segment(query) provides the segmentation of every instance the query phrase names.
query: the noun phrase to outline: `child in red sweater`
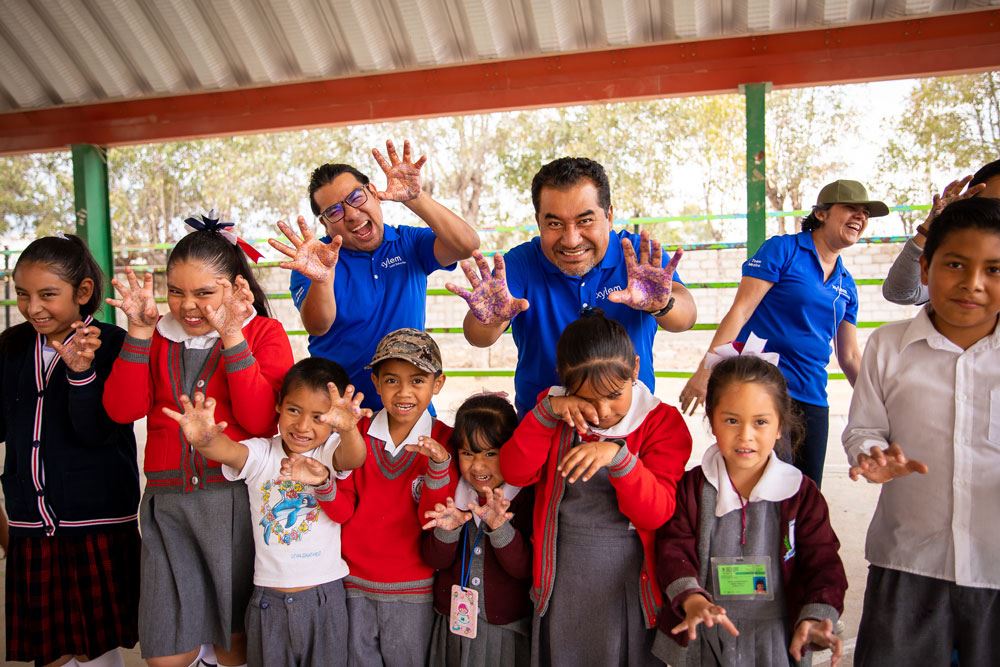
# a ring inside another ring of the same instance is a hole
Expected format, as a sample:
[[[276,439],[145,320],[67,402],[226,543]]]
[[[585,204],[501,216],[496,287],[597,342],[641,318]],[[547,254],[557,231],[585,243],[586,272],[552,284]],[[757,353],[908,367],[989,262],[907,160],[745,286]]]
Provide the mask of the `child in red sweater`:
[[[426,662],[433,621],[432,593],[433,569],[424,563],[420,555],[421,516],[447,497],[450,462],[448,450],[452,429],[431,416],[427,408],[444,383],[440,350],[432,338],[422,330],[400,329],[387,334],[378,345],[370,364],[372,379],[385,407],[371,418],[363,418],[357,425],[366,442],[367,456],[364,465],[338,481],[335,500],[318,502],[334,521],[342,524],[342,554],[351,571],[344,581],[349,619],[349,662],[353,665],[385,664],[422,666]]]
[[[638,380],[639,359],[623,326],[594,309],[566,327],[557,344],[557,371],[564,386],[551,388],[516,430],[512,439],[501,449],[500,466],[505,481],[520,486],[536,484],[533,533],[534,560],[532,598],[535,604],[532,645],[532,664],[649,664],[660,595],[655,579],[654,532],[673,515],[676,484],[691,453],[691,436],[678,410],[657,400]]]
[[[167,262],[168,313],[159,318],[150,274],[141,283],[129,269],[128,286],[112,281],[121,296],[108,302],[122,310],[128,319],[128,334],[104,388],[104,406],[112,420],[125,424],[148,416],[144,468],[147,484],[140,506],[142,549],[139,633],[143,656],[164,667],[189,665],[202,644],[214,644],[221,665],[239,665],[245,662],[244,612],[251,594],[254,553],[247,493],[241,482],[227,482],[218,463],[203,456],[185,438],[177,424],[161,408],[181,409],[180,396],[201,393],[215,400],[217,420],[227,422],[226,436],[237,441],[274,435],[277,417],[274,407],[280,383],[293,362],[289,341],[280,322],[269,317],[265,298],[234,235],[211,214],[199,220],[189,217],[188,224],[197,229],[183,238],[172,251]]]

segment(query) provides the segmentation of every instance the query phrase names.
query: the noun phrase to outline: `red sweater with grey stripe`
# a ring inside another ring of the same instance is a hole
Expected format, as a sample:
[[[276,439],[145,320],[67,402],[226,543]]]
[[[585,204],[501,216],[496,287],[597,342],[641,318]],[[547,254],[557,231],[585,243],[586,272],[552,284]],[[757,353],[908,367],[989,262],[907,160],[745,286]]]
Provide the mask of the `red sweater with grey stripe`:
[[[656,580],[655,533],[674,513],[676,487],[691,452],[692,440],[683,418],[676,408],[659,402],[643,419],[632,432],[620,438],[607,438],[623,444],[619,452],[609,464],[609,479],[616,492],[620,511],[635,527],[643,546],[644,560],[640,575],[640,587],[642,610],[648,628],[655,627],[662,598]],[[573,445],[576,438],[576,431],[555,416],[547,396],[521,422],[510,441],[500,449],[500,467],[505,481],[518,486],[536,485],[533,524],[533,584],[531,595],[538,615],[545,615],[551,596],[558,564],[556,550],[560,505],[566,482],[556,467]]]
[[[164,406],[181,412],[179,399],[183,392],[183,343],[171,342],[156,331],[151,339],[143,340],[127,337],[104,387],[104,408],[114,421],[126,424],[148,416],[144,466],[148,489],[190,493],[198,489],[231,484],[223,477],[219,463],[205,458],[186,441],[177,423],[161,412]],[[244,342],[229,349],[222,350],[220,339],[215,343],[199,374],[196,386],[216,401],[215,422],[227,422],[226,435],[236,441],[257,437],[272,437],[276,431],[277,415],[275,408],[277,393],[285,374],[294,362],[289,341],[280,321],[257,315],[243,328]]]
[[[451,470],[451,460],[437,466],[423,455],[402,450],[393,458],[386,452],[385,442],[368,434],[371,419],[363,418],[357,425],[367,445],[366,460],[361,467],[352,471],[349,477],[337,481],[335,499],[328,501],[318,496],[319,504],[332,520],[342,524],[341,551],[351,573],[343,580],[348,597],[364,597],[386,601],[430,602],[432,598],[433,569],[422,560],[420,548],[424,512],[453,493],[457,480]],[[450,450],[451,427],[434,419],[430,436]]]

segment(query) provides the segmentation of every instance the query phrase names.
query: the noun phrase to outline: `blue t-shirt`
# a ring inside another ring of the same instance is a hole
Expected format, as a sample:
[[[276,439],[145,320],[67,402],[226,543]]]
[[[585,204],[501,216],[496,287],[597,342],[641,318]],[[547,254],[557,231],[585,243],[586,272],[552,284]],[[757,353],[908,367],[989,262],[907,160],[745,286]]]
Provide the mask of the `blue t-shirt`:
[[[776,236],[766,240],[755,255],[743,264],[743,275],[774,283],[739,334],[738,341],[745,341],[751,332],[767,340],[766,350],[781,354],[779,366],[787,381],[790,395],[801,402],[818,406],[827,406],[827,367],[838,327],[843,320],[856,325],[858,308],[858,294],[855,282],[839,256],[829,279],[824,282],[823,269],[810,231],[791,235]]]
[[[527,298],[531,307],[514,317],[511,324],[518,357],[515,373],[515,404],[520,417],[535,407],[537,395],[544,389],[560,384],[556,371],[556,344],[564,328],[579,317],[584,307],[601,308],[608,317],[622,323],[629,335],[640,358],[639,378],[652,392],[655,387],[652,362],[652,346],[657,327],[656,321],[650,314],[607,300],[608,293],[627,287],[627,272],[621,245],[622,237],[631,240],[638,256],[639,235],[624,231],[610,232],[607,250],[601,262],[582,277],[566,275],[544,256],[538,237],[517,246],[504,255],[509,291],[514,298]],[[663,253],[662,262],[664,266],[670,261],[669,253]],[[682,285],[679,274],[675,274],[675,280]]]
[[[335,270],[334,291],[337,307],[336,319],[328,332],[321,336],[309,336],[309,355],[330,359],[344,367],[356,389],[365,393],[363,405],[377,411],[383,407],[370,377],[372,371],[364,368],[370,361],[379,342],[384,335],[399,328],[410,327],[423,330],[425,325],[427,275],[441,268],[453,269],[455,265],[441,267],[434,255],[435,235],[431,229],[406,226],[393,227],[386,224],[382,244],[372,253],[341,249]],[[291,275],[290,290],[296,307],[300,309],[312,281],[294,270]],[[328,244],[331,239],[327,236],[320,239]]]

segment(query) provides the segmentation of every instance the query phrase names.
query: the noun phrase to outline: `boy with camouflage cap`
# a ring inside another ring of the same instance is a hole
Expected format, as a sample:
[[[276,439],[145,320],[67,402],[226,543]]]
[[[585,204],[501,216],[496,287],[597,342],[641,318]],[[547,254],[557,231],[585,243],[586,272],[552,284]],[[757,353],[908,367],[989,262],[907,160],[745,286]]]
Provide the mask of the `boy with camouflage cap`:
[[[372,369],[372,381],[384,404],[382,411],[357,423],[368,448],[365,464],[337,483],[336,499],[320,505],[333,520],[342,523],[342,553],[351,571],[344,581],[349,619],[349,664],[425,665],[433,623],[432,569],[423,563],[420,553],[422,514],[437,502],[444,502],[450,492],[448,480],[458,478],[449,474],[451,428],[431,416],[427,408],[444,383],[440,350],[434,340],[424,331],[400,328],[382,338],[368,367]]]

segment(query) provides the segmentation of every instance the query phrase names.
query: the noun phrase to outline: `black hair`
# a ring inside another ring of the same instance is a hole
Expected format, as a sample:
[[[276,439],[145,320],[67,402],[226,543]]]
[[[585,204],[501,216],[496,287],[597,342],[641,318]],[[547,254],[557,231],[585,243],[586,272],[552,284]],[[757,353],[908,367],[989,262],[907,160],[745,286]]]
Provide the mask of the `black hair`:
[[[831,208],[832,204],[823,204],[821,205],[815,205],[807,216],[802,219],[801,226],[803,231],[811,232],[821,227],[825,223],[816,216],[816,211],[827,211]]]
[[[96,312],[103,302],[103,273],[86,245],[80,237],[71,234],[64,237],[45,237],[37,239],[28,245],[20,254],[14,268],[14,274],[21,265],[36,264],[44,265],[77,290],[85,279],[90,278],[94,285],[90,299],[79,307],[81,316],[85,317]]]
[[[242,276],[248,283],[254,298],[253,307],[260,316],[270,317],[266,296],[249,266],[245,253],[238,245],[234,245],[218,231],[210,230],[197,230],[188,234],[179,241],[170,253],[167,262],[168,275],[171,268],[176,264],[187,261],[200,261],[213,268],[231,282],[238,276]]]
[[[708,383],[705,404],[706,415],[710,421],[718,405],[719,399],[724,390],[733,384],[755,383],[762,385],[771,396],[780,422],[781,434],[780,451],[787,449],[786,454],[795,450],[803,439],[805,434],[804,421],[788,392],[786,380],[778,367],[758,357],[748,356],[739,356],[725,359],[717,364],[712,370]]]
[[[983,166],[975,173],[971,181],[969,182],[968,187],[972,187],[986,182],[992,178],[1000,175],[1000,158]]]
[[[518,424],[517,415],[511,403],[500,395],[483,393],[472,396],[465,400],[456,412],[454,426],[455,442],[458,448],[465,447],[475,454],[490,449],[498,449],[511,438]]]
[[[607,396],[618,390],[623,382],[632,380],[636,356],[634,346],[622,324],[606,317],[601,309],[588,309],[576,320],[567,326],[558,340],[556,353],[557,373],[568,394],[574,394],[585,382],[590,382],[598,394]]]
[[[535,214],[539,213],[540,193],[545,186],[557,189],[566,189],[577,184],[584,179],[590,180],[598,190],[598,204],[607,215],[611,205],[609,180],[603,166],[599,163],[588,158],[570,157],[563,157],[547,163],[534,175],[531,185],[531,193]]]
[[[327,384],[331,382],[336,386],[339,392],[343,394],[350,381],[348,374],[338,363],[319,357],[309,357],[301,360],[296,363],[287,371],[278,394],[277,401],[279,405],[289,393],[296,389],[303,387],[327,394]]]
[[[975,197],[967,199],[957,200],[948,205],[934,220],[927,234],[923,252],[923,256],[929,266],[936,251],[948,236],[953,232],[965,229],[976,229],[1000,235],[1000,200],[986,197]]]
[[[314,197],[315,193],[321,188],[330,183],[343,173],[349,173],[355,177],[362,185],[367,186],[370,181],[369,177],[350,165],[341,163],[328,163],[322,165],[314,170],[311,175],[308,189],[311,208],[314,215],[319,215],[321,211]]]

